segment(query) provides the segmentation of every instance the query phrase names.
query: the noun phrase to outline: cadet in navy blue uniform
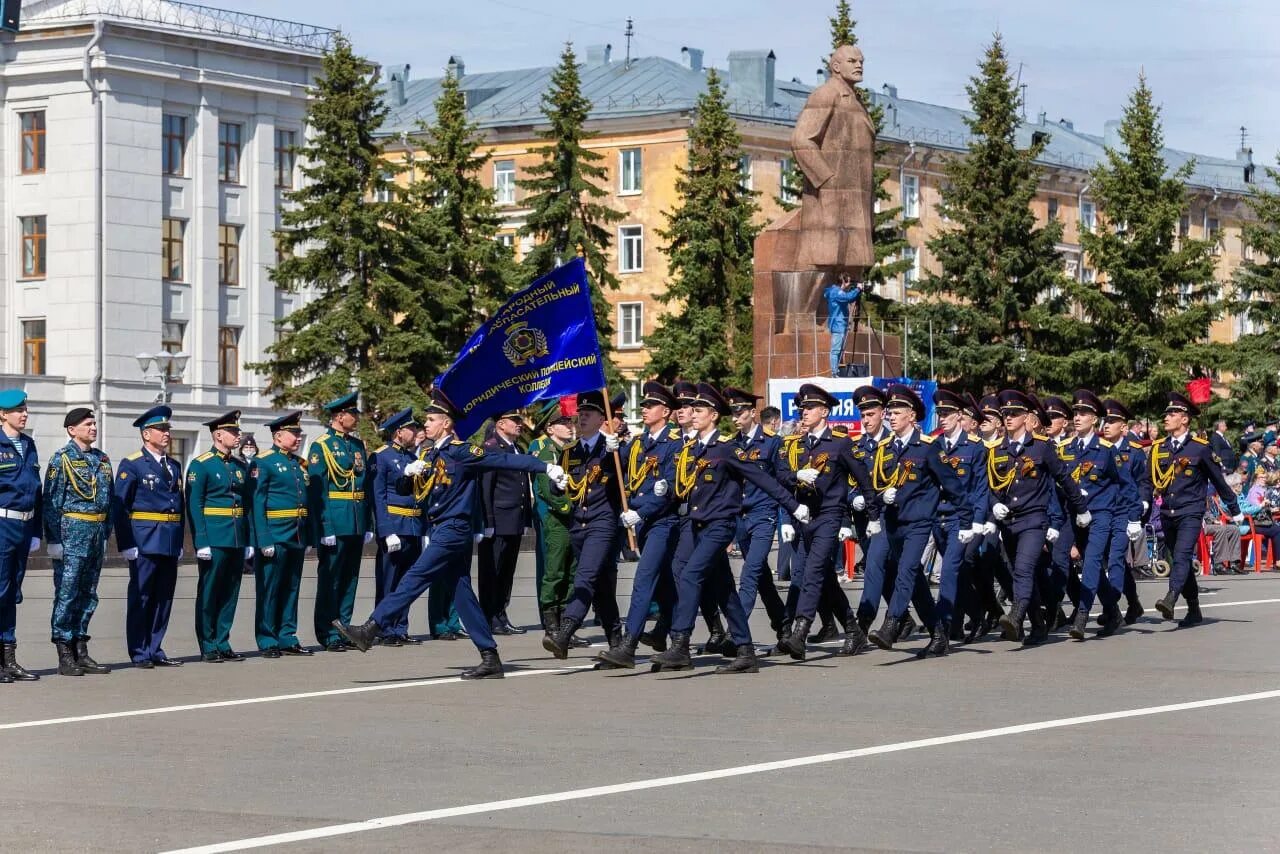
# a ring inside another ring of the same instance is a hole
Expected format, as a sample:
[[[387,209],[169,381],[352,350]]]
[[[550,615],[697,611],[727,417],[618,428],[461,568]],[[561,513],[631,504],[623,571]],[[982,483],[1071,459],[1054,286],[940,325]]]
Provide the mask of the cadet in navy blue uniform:
[[[379,425],[379,431],[388,442],[371,455],[374,520],[378,547],[375,583],[375,607],[399,585],[405,574],[421,555],[424,532],[422,510],[414,496],[399,489],[404,476],[404,468],[418,459],[412,448],[414,437],[420,425],[413,415],[411,408],[404,408]],[[406,643],[419,643],[409,634],[409,615],[407,609],[382,624],[382,645],[400,646]]]
[[[500,635],[523,634],[525,630],[512,624],[506,612],[511,596],[518,555],[523,534],[532,524],[531,482],[527,473],[514,471],[489,471],[481,477],[481,493],[484,518],[483,540],[478,546],[478,566],[479,596],[481,605],[490,621],[491,630]],[[521,412],[513,410],[499,415],[495,420],[493,435],[483,443],[486,453],[522,453],[515,443],[524,427]]]
[[[16,606],[21,600],[21,589],[29,554],[40,549],[43,526],[42,505],[42,479],[37,451],[33,440],[24,433],[28,418],[25,390],[17,389],[0,390],[0,683],[37,680],[39,676],[28,671],[16,662]]]
[[[1065,591],[1074,605],[1080,594],[1078,569],[1071,559],[1071,551],[1075,545],[1074,526],[1067,524],[1059,499],[1052,515],[1052,529],[1058,531],[1057,538],[1049,545],[1050,559],[1048,579],[1044,593],[1044,603],[1047,619],[1057,622],[1059,608]],[[1059,450],[1075,437],[1070,422],[1072,415],[1071,407],[1060,397],[1050,396],[1044,398],[1041,405],[1046,424],[1043,432]]]
[[[1160,510],[1165,542],[1170,545],[1173,559],[1167,595],[1156,602],[1156,608],[1165,619],[1172,619],[1175,604],[1180,593],[1187,601],[1187,613],[1179,625],[1188,626],[1202,622],[1197,583],[1190,564],[1202,529],[1205,501],[1209,483],[1217,491],[1236,525],[1243,521],[1236,495],[1226,482],[1223,470],[1207,441],[1189,434],[1190,419],[1200,414],[1198,408],[1182,394],[1170,391],[1164,417],[1165,435],[1156,440],[1151,447],[1150,467],[1154,491],[1162,500]]]
[[[988,511],[973,568],[974,586],[979,597],[982,613],[976,623],[970,626],[965,638],[965,642],[972,642],[990,633],[1004,613],[995,592],[997,585],[1007,599],[1012,599],[1012,576],[1005,560],[999,530],[990,512],[991,506],[997,499],[991,496],[987,467],[987,453],[1003,441],[1003,422],[1000,412],[998,395],[988,393],[975,402],[978,432],[986,449],[983,456],[982,477],[987,478],[988,500]]]
[[[1105,438],[1113,443],[1119,453],[1121,464],[1128,466],[1136,487],[1141,521],[1145,524],[1149,518],[1153,500],[1153,490],[1148,458],[1145,450],[1136,444],[1128,430],[1128,423],[1133,419],[1130,411],[1119,401],[1109,398],[1103,400],[1104,414],[1102,431]],[[1123,620],[1126,625],[1131,625],[1146,613],[1138,597],[1133,568],[1129,565],[1127,552],[1123,557],[1125,565],[1123,577],[1124,587],[1123,592],[1127,605]],[[1142,548],[1142,544],[1134,543],[1130,548]]]
[[[957,472],[944,460],[942,450],[934,438],[922,432],[916,423],[925,416],[925,405],[909,386],[896,384],[889,388],[886,408],[893,433],[894,463],[892,470],[879,472],[890,485],[879,495],[883,506],[884,532],[889,542],[888,562],[897,569],[893,596],[882,626],[870,633],[868,638],[882,649],[890,649],[897,640],[900,625],[923,573],[922,558],[944,498],[952,509],[957,541],[965,546],[977,536],[972,529],[973,510],[966,500],[968,496]],[[945,553],[949,542],[942,538],[937,545],[938,550]]]
[[[840,531],[850,524],[850,478],[856,485],[858,494],[863,497],[871,522],[879,523],[879,507],[874,497],[867,468],[854,454],[852,441],[846,436],[835,436],[826,421],[830,411],[839,401],[815,383],[800,386],[796,402],[801,411],[801,433],[786,437],[779,450],[778,479],[807,510],[813,521],[798,530],[800,543],[804,547],[803,586],[797,601],[791,635],[778,645],[795,660],[804,660],[808,632],[816,612],[824,585],[834,574],[834,554]],[[865,643],[865,637],[856,622],[848,628],[847,644],[856,649]]]
[[[568,494],[574,504],[570,537],[577,565],[572,596],[564,611],[561,624],[555,632],[544,635],[541,645],[558,659],[566,658],[572,637],[584,621],[588,610],[593,607],[611,647],[621,644],[620,618],[616,598],[617,564],[623,484],[619,482],[613,454],[620,448],[617,434],[601,432],[605,421],[605,397],[599,392],[586,392],[577,396],[579,441],[565,450],[560,463],[568,478]]]
[[[157,666],[180,666],[182,661],[168,659],[162,647],[173,605],[178,563],[182,553],[185,516],[181,464],[166,454],[171,441],[170,426],[171,408],[163,405],[151,408],[132,423],[141,431],[142,449],[125,457],[118,467],[113,491],[116,504],[113,515],[117,546],[130,565],[126,621],[126,640],[129,657],[136,667],[147,669]]]
[[[659,382],[649,381],[644,383],[640,405],[644,430],[627,445],[624,467],[630,504],[629,510],[621,514],[622,525],[635,529],[640,549],[640,558],[636,568],[629,607],[619,643],[600,653],[600,660],[615,667],[634,668],[634,655],[652,603],[656,598],[669,617],[674,606],[675,590],[672,566],[679,538],[678,507],[674,497],[675,459],[684,442],[681,432],[668,421],[676,402],[674,394]]]
[[[1122,623],[1117,603],[1123,587],[1124,555],[1128,540],[1140,538],[1142,531],[1137,492],[1129,467],[1112,443],[1097,434],[1096,429],[1103,410],[1103,403],[1091,390],[1079,389],[1073,397],[1075,437],[1059,447],[1059,454],[1084,497],[1091,519],[1089,526],[1076,532],[1076,543],[1083,562],[1080,594],[1076,601],[1076,615],[1069,632],[1072,638],[1083,641],[1090,611],[1096,598],[1102,599],[1103,613],[1101,636],[1113,635]]]
[[[475,514],[479,511],[477,486],[480,473],[497,468],[544,474],[563,485],[566,476],[559,466],[542,462],[529,455],[490,454],[457,438],[453,431],[461,412],[441,393],[435,389],[426,412],[424,427],[428,439],[435,443],[422,459],[405,466],[402,487],[424,497],[430,535],[426,548],[395,589],[376,607],[367,622],[358,626],[334,622],[339,632],[362,652],[369,650],[384,625],[403,612],[434,583],[454,590],[454,601],[465,628],[480,652],[481,664],[460,674],[463,679],[503,678],[503,669],[492,634],[477,601],[470,579]]]
[[[700,382],[693,402],[691,425],[696,434],[694,442],[683,447],[677,460],[675,493],[690,524],[682,531],[677,562],[684,564],[677,580],[677,599],[672,625],[671,648],[650,660],[661,669],[684,669],[691,666],[689,642],[703,594],[704,583],[712,587],[719,609],[723,612],[737,653],[732,661],[717,668],[716,673],[739,673],[759,671],[747,618],[724,555],[736,532],[743,505],[744,484],[750,483],[764,492],[803,525],[810,520],[809,508],[799,504],[791,494],[747,456],[747,452],[729,437],[721,437],[717,430],[718,419],[731,413],[729,403],[713,386]]]
[[[1044,553],[1050,525],[1049,515],[1055,484],[1060,489],[1080,529],[1088,526],[1090,518],[1079,489],[1060,460],[1053,444],[1045,437],[1027,430],[1028,413],[1037,406],[1024,392],[1006,389],[998,395],[1006,434],[1000,443],[988,449],[986,464],[993,501],[991,511],[1000,528],[1002,545],[1013,572],[1012,608],[999,620],[1006,640],[1021,640],[1023,621],[1030,612],[1033,630],[1027,641],[1040,643],[1048,636],[1048,628],[1038,598],[1032,605],[1037,591],[1035,581],[1038,566],[1049,558]]]

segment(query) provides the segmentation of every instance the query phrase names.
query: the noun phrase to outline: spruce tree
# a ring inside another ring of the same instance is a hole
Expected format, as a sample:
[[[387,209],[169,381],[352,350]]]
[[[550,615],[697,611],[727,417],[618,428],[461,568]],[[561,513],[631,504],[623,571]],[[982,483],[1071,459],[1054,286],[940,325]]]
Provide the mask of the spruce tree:
[[[612,386],[620,378],[611,357],[613,328],[610,306],[604,295],[604,289],[617,289],[619,282],[609,268],[606,253],[613,240],[608,225],[620,221],[624,215],[599,201],[609,195],[599,184],[607,179],[607,170],[599,164],[604,155],[586,149],[584,143],[595,135],[583,129],[592,106],[581,92],[580,77],[572,44],[567,42],[551,79],[551,86],[542,99],[542,110],[551,126],[539,135],[551,144],[538,150],[543,162],[529,168],[530,177],[516,183],[529,194],[525,201],[530,210],[521,234],[532,236],[536,242],[523,261],[527,279],[543,275],[582,252],[589,273],[601,352],[605,362],[607,379]]]
[[[836,14],[829,19],[831,31],[832,42],[831,46],[833,51],[843,46],[857,44],[857,38],[855,32],[856,21],[852,18],[850,5],[848,0],[839,0],[836,9]]]
[[[312,90],[306,121],[312,132],[298,150],[304,181],[290,193],[276,237],[282,258],[269,275],[276,286],[291,292],[309,288],[315,297],[278,323],[279,339],[265,350],[270,360],[248,366],[264,375],[275,406],[319,404],[357,385],[370,408],[387,408],[422,399],[413,369],[414,362],[435,345],[412,324],[421,289],[413,274],[415,247],[407,232],[396,227],[406,221],[406,209],[393,190],[396,167],[383,161],[376,135],[388,112],[379,97],[373,64],[354,53],[348,40],[340,35],[323,59],[321,75]]]
[[[758,229],[753,220],[758,211],[754,192],[743,187],[739,167],[742,140],[727,104],[719,76],[713,68],[706,74],[706,89],[699,97],[690,137],[688,167],[680,167],[676,185],[680,200],[678,207],[666,214],[667,228],[659,233],[667,242],[669,285],[659,300],[669,307],[649,339],[651,372],[670,380],[679,374],[701,378],[714,384],[752,388],[753,319],[753,245]]]
[[[1098,284],[1073,283],[1071,291],[1089,321],[1089,346],[1072,355],[1069,365],[1073,375],[1101,389],[1110,389],[1138,411],[1155,412],[1163,408],[1163,394],[1182,388],[1195,372],[1221,364],[1222,347],[1206,342],[1210,326],[1221,310],[1215,298],[1213,246],[1210,242],[1177,235],[1180,218],[1187,206],[1185,182],[1195,167],[1191,160],[1169,175],[1162,154],[1160,112],[1142,74],[1124,112],[1120,130],[1122,149],[1107,149],[1106,159],[1090,172],[1091,191],[1106,221],[1081,237],[1082,248],[1098,274]]]
[[[1042,378],[1052,365],[1054,336],[1043,334],[1053,313],[1061,309],[1061,301],[1046,298],[1066,280],[1055,245],[1061,237],[1061,224],[1055,221],[1037,229],[1030,204],[1036,193],[1039,171],[1034,162],[1048,141],[1038,137],[1027,150],[1017,148],[1018,100],[1001,36],[997,34],[980,64],[980,71],[967,85],[973,115],[965,119],[972,136],[967,155],[950,160],[945,167],[951,186],[945,191],[938,210],[955,224],[927,242],[941,269],[923,278],[919,287],[925,298],[906,312],[912,324],[922,328],[932,321],[938,377],[977,389],[1003,387],[1009,383],[1023,388]],[[929,363],[914,353],[907,370],[917,376]]]

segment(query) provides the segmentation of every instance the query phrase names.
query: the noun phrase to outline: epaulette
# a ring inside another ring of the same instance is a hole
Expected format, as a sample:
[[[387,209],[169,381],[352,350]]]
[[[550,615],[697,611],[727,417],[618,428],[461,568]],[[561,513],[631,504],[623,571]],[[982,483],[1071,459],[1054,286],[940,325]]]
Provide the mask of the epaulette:
[[[968,441],[976,443],[983,441],[979,434],[972,433],[967,433],[966,436]]]
[[[877,447],[884,447],[891,443],[893,438],[893,434],[891,434],[885,438],[881,440],[877,443]]]
[[[1110,448],[1114,447],[1114,443],[1104,439],[1099,438],[1099,443],[1102,447],[1106,448]]]
[[[277,453],[277,449],[273,446],[267,450],[262,452],[258,454],[256,459],[259,460],[266,458],[266,457]]]
[[[206,452],[198,456],[195,461],[200,462],[204,462],[213,457],[212,452]]]
[[[1197,436],[1192,436],[1192,440],[1198,443],[1203,445],[1208,446],[1209,444],[1208,440]]]
[[[1043,441],[1048,442],[1049,440],[1047,435],[1036,433],[1032,433],[1033,438]]]
[[[833,436],[837,436],[845,438],[849,438],[849,432],[847,427],[842,425],[836,425],[831,427]]]
[[[374,451],[374,453],[379,453],[383,451],[388,449],[389,446],[387,444],[383,444]]]
[[[671,427],[668,432],[668,439],[675,440],[679,440],[681,436],[681,433],[678,427]]]
[[[132,453],[125,457],[125,461],[132,461],[140,459],[143,455],[143,451],[139,450]]]
[[[772,437],[777,435],[776,431],[775,431],[770,428],[766,427],[762,427],[763,434],[767,436]]]
[[[731,434],[721,433],[718,438],[718,442],[719,441],[727,443],[732,443],[736,438],[736,436]]]
[[[455,437],[450,444],[455,445],[462,445],[467,444],[465,441]]]
[[[924,433],[920,433],[920,439],[923,443],[927,444],[931,444],[935,441],[936,437]]]

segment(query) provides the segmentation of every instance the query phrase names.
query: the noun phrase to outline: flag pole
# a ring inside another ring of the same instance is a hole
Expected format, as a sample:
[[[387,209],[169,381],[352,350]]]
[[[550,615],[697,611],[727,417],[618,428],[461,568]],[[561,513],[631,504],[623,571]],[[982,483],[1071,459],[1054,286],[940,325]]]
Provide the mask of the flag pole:
[[[627,496],[627,487],[622,468],[619,450],[614,450],[611,454],[613,459],[618,483],[622,509],[624,513],[629,511]],[[608,387],[601,389],[604,405],[606,422],[612,422],[613,416]],[[628,545],[632,551],[637,551],[637,543],[634,529],[627,527],[627,533]]]

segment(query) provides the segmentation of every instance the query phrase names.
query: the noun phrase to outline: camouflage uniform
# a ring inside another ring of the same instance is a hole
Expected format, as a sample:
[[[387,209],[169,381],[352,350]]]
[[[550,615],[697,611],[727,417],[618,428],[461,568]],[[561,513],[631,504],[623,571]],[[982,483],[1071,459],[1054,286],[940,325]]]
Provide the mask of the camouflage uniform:
[[[49,461],[44,487],[44,523],[46,539],[49,545],[62,544],[63,558],[53,561],[55,596],[51,625],[53,643],[67,643],[88,639],[88,625],[98,603],[97,587],[101,571],[106,541],[111,528],[112,468],[107,455],[95,447],[83,451],[73,441],[53,453]]]

